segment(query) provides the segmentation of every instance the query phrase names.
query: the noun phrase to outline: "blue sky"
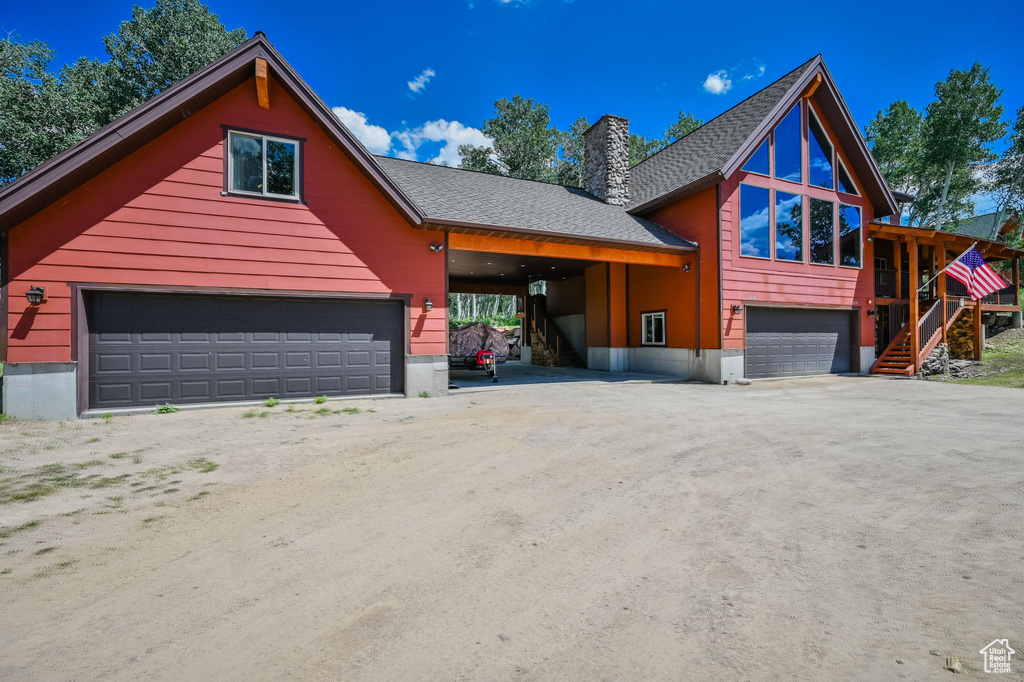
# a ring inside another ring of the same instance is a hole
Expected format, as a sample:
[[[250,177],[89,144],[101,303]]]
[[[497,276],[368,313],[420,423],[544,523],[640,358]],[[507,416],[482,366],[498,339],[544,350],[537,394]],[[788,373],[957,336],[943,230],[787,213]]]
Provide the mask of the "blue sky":
[[[711,3],[587,0],[458,0],[434,2],[307,2],[303,0],[211,0],[210,7],[228,27],[262,31],[330,106],[346,108],[340,114],[373,150],[425,159],[451,158],[458,143],[480,139],[477,129],[492,112],[494,99],[519,93],[550,105],[554,124],[564,128],[580,114],[593,121],[605,112],[629,117],[633,132],[658,136],[682,108],[704,119],[711,118],[821,51],[859,125],[863,126],[879,109],[900,98],[920,108],[932,99],[934,84],[954,68],[967,68],[976,60],[991,68],[994,81],[1003,88],[1007,116],[1024,104],[1024,53],[1004,29],[1024,22],[1024,3],[1001,0],[986,4],[984,12],[963,11],[963,4],[943,0],[927,3],[876,2],[812,3]],[[0,27],[25,39],[44,39],[56,49],[60,63],[82,56],[104,57],[101,38],[130,16],[133,1],[100,0],[96,2],[7,2],[0,11]]]

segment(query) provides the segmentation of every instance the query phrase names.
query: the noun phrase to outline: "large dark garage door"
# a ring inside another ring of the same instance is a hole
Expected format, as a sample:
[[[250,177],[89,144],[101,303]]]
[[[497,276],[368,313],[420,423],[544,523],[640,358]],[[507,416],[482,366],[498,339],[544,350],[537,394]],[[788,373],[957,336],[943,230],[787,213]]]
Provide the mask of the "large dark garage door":
[[[398,393],[402,391],[404,348],[403,306],[397,302],[282,297],[94,292],[86,296],[89,337],[89,408],[191,403],[330,395]]]
[[[746,374],[747,378],[794,376],[849,372],[851,368],[851,311],[757,308],[747,307],[746,357]]]

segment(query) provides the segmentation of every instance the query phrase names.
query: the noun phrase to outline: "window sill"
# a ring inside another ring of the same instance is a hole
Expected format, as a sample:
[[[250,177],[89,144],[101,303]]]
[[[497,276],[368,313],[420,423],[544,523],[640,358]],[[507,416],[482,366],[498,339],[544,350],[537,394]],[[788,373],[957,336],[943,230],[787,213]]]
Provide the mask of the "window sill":
[[[221,191],[221,196],[226,197],[243,198],[294,204],[305,204],[304,200],[298,197],[292,198],[280,196],[270,196],[244,192],[230,191]]]
[[[769,261],[769,262],[773,260],[771,257],[755,256],[743,254],[742,253],[738,256],[741,258],[745,258],[753,260],[765,261]]]
[[[642,342],[641,345],[643,347],[665,347],[667,343],[663,342],[659,343],[651,342]]]

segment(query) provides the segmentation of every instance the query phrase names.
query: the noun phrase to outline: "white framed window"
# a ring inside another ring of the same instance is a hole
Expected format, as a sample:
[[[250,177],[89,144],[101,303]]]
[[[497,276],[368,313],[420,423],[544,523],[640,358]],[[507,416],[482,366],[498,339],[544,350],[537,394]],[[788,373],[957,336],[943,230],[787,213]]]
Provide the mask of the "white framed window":
[[[227,136],[227,192],[232,193],[291,200],[297,200],[300,196],[300,140],[231,130]]]
[[[642,313],[643,336],[642,341],[643,345],[666,345],[665,318],[665,311]]]

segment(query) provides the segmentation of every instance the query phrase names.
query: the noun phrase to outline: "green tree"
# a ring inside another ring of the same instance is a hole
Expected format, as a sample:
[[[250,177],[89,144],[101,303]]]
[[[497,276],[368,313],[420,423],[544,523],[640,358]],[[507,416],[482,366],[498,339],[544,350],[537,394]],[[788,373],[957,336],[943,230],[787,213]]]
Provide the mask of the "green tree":
[[[158,0],[154,7],[147,9],[135,6],[132,20],[123,22],[118,31],[103,39],[111,61],[103,62],[82,58],[53,72],[51,66],[55,53],[45,41],[20,42],[9,36],[0,43],[0,185],[10,182],[37,165],[83,139],[99,128],[225,53],[246,39],[244,28],[228,32],[206,6],[195,0]]]
[[[935,201],[933,224],[936,229],[941,229],[964,213],[967,206],[974,210],[969,198],[979,187],[980,182],[973,173],[979,166],[994,159],[991,149],[993,143],[1006,133],[1006,125],[1000,120],[1004,109],[997,102],[1002,93],[989,79],[989,70],[977,62],[967,71],[952,70],[946,80],[935,85],[936,100],[927,106],[923,135],[922,163],[925,171],[936,184],[930,189]]]
[[[130,110],[226,53],[246,40],[246,32],[242,27],[228,31],[216,15],[198,0],[158,0],[152,8],[134,7],[131,20],[122,22],[117,32],[106,36],[103,41],[110,59],[105,86],[108,119],[112,119]]]
[[[923,116],[905,101],[901,100],[891,103],[885,111],[879,111],[875,118],[865,126],[865,137],[871,146],[872,154],[888,184],[894,190],[916,195],[921,194]],[[917,213],[912,205],[910,218],[913,225]]]
[[[665,142],[657,138],[648,139],[644,136],[633,133],[629,134],[629,166],[633,167],[666,146]]]
[[[561,154],[556,166],[556,182],[561,185],[573,187],[582,187],[584,182],[584,133],[590,126],[586,118],[580,116],[572,123],[567,131],[558,131],[557,138]]]
[[[680,111],[676,122],[668,127],[664,134],[666,145],[684,137],[694,130],[703,125],[704,121],[695,117],[691,114],[684,111]]]
[[[495,102],[495,116],[484,123],[481,131],[494,142],[491,148],[461,145],[458,152],[463,157],[460,167],[497,173],[517,178],[552,182],[555,178],[554,164],[556,159],[557,131],[550,123],[550,114],[548,106],[516,94],[511,100],[502,98]]]
[[[1010,143],[998,162],[994,164],[986,175],[988,183],[988,193],[995,202],[996,208],[996,224],[1001,226],[1013,212],[1020,218],[1024,212],[1024,106],[1017,111],[1010,138]],[[1006,236],[1006,241],[1019,249],[1022,242],[1021,226],[1015,232]]]

